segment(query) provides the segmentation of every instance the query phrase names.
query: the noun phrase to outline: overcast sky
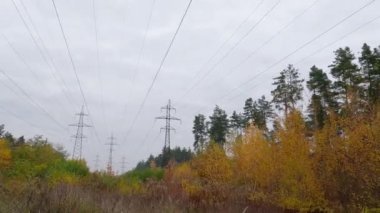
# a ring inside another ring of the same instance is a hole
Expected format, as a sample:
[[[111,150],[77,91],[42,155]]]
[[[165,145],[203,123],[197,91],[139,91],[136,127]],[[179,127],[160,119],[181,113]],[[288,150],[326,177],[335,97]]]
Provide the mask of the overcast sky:
[[[193,142],[192,127],[193,118],[198,112],[209,116],[217,103],[230,114],[234,110],[241,111],[246,98],[270,94],[272,79],[288,64],[295,64],[305,79],[310,67],[315,64],[327,71],[333,59],[333,51],[340,47],[349,46],[357,54],[364,41],[373,47],[380,45],[380,18],[376,19],[380,10],[380,1],[366,0],[194,0],[150,94],[134,124],[133,122],[173,35],[188,4],[188,0],[55,0],[74,63],[88,106],[90,116],[84,119],[95,127],[83,130],[88,137],[83,144],[83,155],[93,169],[96,154],[100,156],[100,167],[105,168],[108,157],[107,139],[112,133],[117,138],[114,156],[114,168],[119,171],[121,159],[124,155],[130,169],[139,161],[160,152],[164,143],[164,132],[160,133],[160,127],[164,125],[163,121],[155,121],[155,117],[163,115],[160,109],[170,98],[177,109],[176,116],[182,119],[182,124],[174,122],[173,126],[178,130],[172,136],[172,146],[191,147]],[[44,135],[53,143],[63,145],[70,155],[75,141],[69,137],[77,130],[69,125],[78,121],[76,114],[81,110],[83,101],[51,0],[2,0],[0,4],[0,122],[17,137],[24,135],[28,138],[38,134]],[[345,20],[351,14],[370,2],[374,2]],[[25,21],[20,18],[17,8]]]

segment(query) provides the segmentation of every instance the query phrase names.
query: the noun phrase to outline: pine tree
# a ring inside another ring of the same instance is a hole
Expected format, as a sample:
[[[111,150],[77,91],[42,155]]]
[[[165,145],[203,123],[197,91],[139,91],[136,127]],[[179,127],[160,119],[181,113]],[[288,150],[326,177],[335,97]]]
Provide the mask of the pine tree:
[[[373,74],[373,88],[372,86],[373,94],[371,95],[373,98],[373,103],[379,103],[380,101],[380,45],[379,47],[374,49],[374,54],[376,58],[375,64],[375,68]]]
[[[271,93],[273,97],[273,102],[276,108],[280,110],[284,110],[286,117],[290,109],[294,109],[295,105],[296,105],[297,101],[302,100],[302,95],[303,87],[302,85],[303,79],[300,79],[298,70],[293,67],[293,65],[288,65],[287,69],[280,72],[280,76],[274,78],[274,83],[273,83],[276,87]]]
[[[308,89],[314,93],[311,98],[311,102],[309,106],[309,116],[311,120],[312,125],[316,128],[322,128],[326,119],[328,109],[336,109],[336,103],[333,98],[333,94],[331,90],[331,82],[328,78],[327,74],[323,70],[313,66],[310,71],[309,75],[309,79],[306,84]]]
[[[329,67],[331,68],[331,72],[332,76],[336,78],[334,85],[335,92],[337,93],[338,97],[346,106],[355,99],[358,95],[360,91],[359,85],[362,81],[359,68],[354,62],[355,58],[354,54],[353,54],[348,46],[344,48],[340,48],[334,52],[335,54],[335,59]]]
[[[271,102],[267,101],[264,95],[256,101],[255,102],[257,107],[255,108],[257,109],[255,115],[255,124],[259,129],[263,130],[267,130],[267,122],[269,118],[273,118],[274,114],[274,112],[272,108]]]
[[[193,124],[194,143],[193,146],[194,146],[194,150],[198,152],[204,150],[206,144],[207,134],[206,119],[204,115],[200,114],[195,116]]]
[[[254,118],[253,113],[253,100],[252,98],[248,98],[245,102],[245,104],[243,110],[243,123],[245,128],[252,122]]]
[[[1,124],[0,127],[0,137],[2,137],[5,132],[4,128],[4,124]]]
[[[234,111],[233,111],[232,115],[230,117],[230,126],[237,135],[241,134],[242,130],[244,128],[243,124],[244,125],[243,117],[239,112],[239,114]]]
[[[252,105],[252,117],[251,122],[255,125],[257,126],[257,121],[258,121],[260,116],[259,109],[257,101],[254,101]]]
[[[359,60],[363,74],[363,80],[367,85],[367,91],[365,95],[364,93],[365,98],[369,101],[370,104],[376,103],[379,99],[380,95],[380,54],[379,50],[375,48],[373,52],[370,47],[370,46],[365,43],[364,43],[362,47],[362,51]]]
[[[218,106],[216,106],[213,112],[213,114],[210,118],[210,122],[209,135],[211,140],[218,144],[223,145],[226,141],[226,136],[228,132],[228,118],[226,112],[223,110]]]

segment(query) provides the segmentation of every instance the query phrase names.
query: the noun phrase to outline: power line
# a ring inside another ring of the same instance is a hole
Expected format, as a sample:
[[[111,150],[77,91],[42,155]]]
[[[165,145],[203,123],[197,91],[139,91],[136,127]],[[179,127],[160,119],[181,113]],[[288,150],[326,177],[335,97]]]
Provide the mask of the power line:
[[[132,153],[136,156],[140,150],[146,143],[151,135],[152,131],[153,131],[156,124],[157,119],[154,119],[154,121],[145,135],[144,139],[142,141],[139,146],[136,146],[136,147],[133,151]],[[152,141],[156,141],[157,139],[160,135],[161,131],[159,131],[157,135],[156,135]]]
[[[142,44],[140,48],[138,53],[138,57],[137,62],[135,66],[136,66],[132,72],[132,79],[130,84],[128,84],[129,86],[129,90],[127,91],[130,91],[128,96],[130,95],[133,90],[132,89],[132,85],[134,85],[137,71],[139,68],[142,60],[146,42],[147,35],[151,24],[151,20],[153,15],[153,12],[156,0],[152,0],[152,3],[149,14],[148,19],[147,25],[146,25],[143,39]],[[128,104],[125,104],[123,114],[127,114],[127,108]],[[124,117],[125,119],[125,116]]]
[[[37,82],[42,82],[39,78],[38,76],[26,61],[24,57],[18,52],[14,46],[4,34],[1,34],[4,39],[7,43],[8,45],[14,53],[25,66],[27,69],[33,76]]]
[[[67,94],[68,88],[65,82],[62,77],[58,74],[57,70],[53,62],[53,60],[48,51],[35,25],[33,20],[30,15],[26,7],[22,1],[23,0],[20,0],[21,5],[30,21],[33,28],[42,46],[49,58],[51,62],[51,64],[50,64],[43,51],[39,45],[30,28],[22,14],[19,8],[14,0],[12,0],[12,2],[16,10],[18,15],[26,29],[34,44],[37,48],[39,53],[46,64],[48,66],[50,73],[56,81],[62,84],[64,88],[65,89],[61,88],[62,93],[64,94],[70,104],[74,100]]]
[[[140,146],[135,146],[135,148],[132,153],[137,154],[137,150],[138,152],[141,148],[142,147],[146,144],[146,142],[151,134],[153,129],[154,129],[154,127],[156,123],[156,118],[154,121],[145,135],[145,136],[142,141],[139,145]]]
[[[67,131],[68,131],[65,127],[56,120],[44,107],[30,96],[19,84],[2,69],[0,67],[0,73],[4,75],[11,83],[13,85],[23,94],[32,105],[39,109],[50,119],[58,126],[63,129]],[[15,91],[13,90],[12,90],[13,92]]]
[[[42,127],[38,127],[37,125],[30,122],[23,117],[18,115],[15,113],[11,111],[0,105],[0,109],[1,109],[14,117],[22,121],[23,121],[32,127],[38,129],[38,130],[42,130]],[[13,88],[6,84],[3,79],[0,78],[0,81],[3,85],[4,86],[12,92],[17,95],[21,95],[20,94],[16,92]],[[43,128],[46,129],[51,130],[51,131],[56,133],[60,133],[62,132],[52,128]],[[31,102],[28,99],[29,103]],[[33,105],[32,102],[31,104]]]
[[[44,89],[42,85],[44,81],[43,81],[39,78],[37,74],[26,61],[25,59],[17,50],[9,40],[4,34],[1,34],[4,39],[7,43],[8,45],[21,62],[24,64],[27,69],[33,76],[37,82],[41,82],[37,85],[40,85],[42,89]],[[68,111],[65,106],[65,111],[68,112]]]
[[[39,127],[38,127],[34,124],[23,118],[24,117],[19,116],[13,112],[9,110],[8,110],[2,106],[0,104],[0,109],[1,109],[8,114],[9,114],[18,119],[28,124],[28,125],[37,129],[39,129]]]
[[[95,5],[96,0],[93,0],[92,3],[93,14],[94,26],[95,37],[96,49],[97,71],[99,84],[100,90],[100,96],[102,112],[103,120],[106,127],[107,133],[109,130],[109,129],[106,117],[106,112],[104,104],[104,93],[102,77],[102,72],[100,64],[100,54],[99,50],[98,33],[97,18],[96,7],[96,3]]]
[[[237,48],[244,39],[248,37],[248,36],[270,13],[279,5],[281,1],[279,0],[252,26],[251,27],[228,51],[209,69],[208,69],[202,77],[188,90],[185,93],[181,98],[185,97],[188,93],[189,93],[195,88],[209,76],[218,66],[220,64]]]
[[[0,105],[0,109],[7,113],[9,115],[10,115],[19,120],[22,121],[32,127],[38,130],[42,131],[42,127],[35,125],[37,124],[32,123],[24,118],[25,117],[20,116],[13,112]],[[61,133],[61,132],[54,129],[46,128],[43,129],[49,129],[54,132],[57,133]],[[57,134],[56,136],[58,136]]]
[[[375,2],[377,0],[372,0],[342,19],[314,37],[310,40],[306,42],[291,52],[265,69],[257,73],[257,74],[245,81],[243,83],[227,92],[227,93],[220,98],[218,99],[223,99],[230,95],[231,93],[232,92],[246,85],[257,78],[257,77],[271,69],[285,60],[318,39],[338,26],[346,21],[353,16],[369,6]],[[241,95],[241,93],[234,97],[233,98],[237,97]],[[249,88],[252,89],[253,87]]]
[[[175,32],[165,53],[163,58],[162,59],[154,77],[147,91],[139,108],[134,118],[130,127],[127,132],[125,139],[129,137],[128,136],[133,128],[137,119],[140,115],[142,110],[149,95],[156,81],[158,76],[161,71],[163,65],[168,55],[175,40],[178,33],[187,14],[192,2],[192,0],[190,0],[183,15]]]
[[[160,135],[161,135],[161,131],[157,131],[159,132],[156,134],[152,140],[152,142],[153,142],[157,141]],[[147,151],[151,151],[149,150],[151,149],[147,150]],[[152,147],[151,145],[150,147]]]
[[[227,75],[223,75],[223,76],[214,82],[219,82],[223,79],[235,72],[239,66],[240,67],[243,64],[250,58],[254,55],[264,47],[266,46],[277,37],[290,26],[295,22],[308,11],[316,5],[316,3],[320,0],[314,0],[311,4],[295,16],[285,25],[282,27],[274,34],[266,40],[257,48],[249,53],[250,54],[234,66],[229,70]],[[188,91],[181,97],[185,97],[189,92]],[[195,89],[196,87],[192,88]]]
[[[124,11],[122,19],[122,23],[125,25],[127,25],[127,18],[129,13],[130,7],[129,1],[124,1],[125,3],[123,11]],[[120,31],[121,38],[123,38],[123,39],[128,36],[128,30],[125,30],[125,28],[128,29],[128,27],[125,27],[124,30]],[[122,61],[123,59],[123,52],[122,54],[123,48],[123,46],[120,42],[119,55],[119,60]]]
[[[55,2],[55,0],[51,0],[54,8],[55,14],[57,18],[58,23],[63,37],[67,52],[75,75],[77,83],[79,87],[80,91],[84,104],[85,108],[89,115],[89,119],[95,131],[95,134],[98,141],[100,144],[100,140],[90,112],[84,93],[79,77],[77,71],[72,55],[70,50],[66,36],[61,21]]]
[[[137,71],[139,68],[143,55],[145,47],[147,35],[150,28],[152,16],[153,14],[155,3],[156,0],[152,0],[152,4],[150,9],[150,13],[149,13],[147,25],[146,25],[144,34],[143,41],[138,54],[138,58],[137,63],[132,75],[132,84],[135,80],[135,79]]]
[[[252,56],[256,55],[259,51],[270,43],[284,31],[295,22],[308,11],[315,6],[318,1],[321,1],[319,0],[314,0],[310,5],[295,16],[284,26],[281,28],[274,34],[266,40],[257,48],[250,52],[245,58],[240,61],[230,69],[226,72],[228,73],[224,75],[222,75],[220,79],[215,81],[216,82],[220,82],[221,80],[226,78],[238,70],[238,68],[251,58]]]
[[[208,64],[215,58],[228,43],[237,33],[250,19],[254,14],[256,14],[257,9],[261,6],[264,1],[265,0],[261,0],[255,7],[248,15],[232,32],[227,38],[227,39],[223,41],[223,42],[216,50],[208,59],[205,63],[203,63],[199,70],[196,73],[194,77],[195,79],[199,76],[206,66]],[[184,97],[193,90],[194,85],[198,83],[195,83],[193,86],[188,89],[182,97]]]
[[[351,31],[347,33],[335,40],[323,46],[305,57],[296,62],[295,65],[301,63],[307,59],[315,55],[328,47],[329,47],[338,42],[342,40],[348,36],[356,32],[362,28],[372,23],[380,18],[380,16],[376,16],[363,24],[359,25],[358,27]]]

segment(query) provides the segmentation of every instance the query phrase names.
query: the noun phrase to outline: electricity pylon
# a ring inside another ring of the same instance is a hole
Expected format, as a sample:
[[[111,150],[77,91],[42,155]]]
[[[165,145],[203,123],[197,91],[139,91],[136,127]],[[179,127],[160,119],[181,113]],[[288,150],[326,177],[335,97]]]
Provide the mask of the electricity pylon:
[[[113,175],[112,163],[113,159],[113,146],[118,145],[115,143],[114,142],[116,138],[112,135],[110,135],[112,136],[108,138],[110,141],[110,143],[106,143],[105,145],[109,145],[110,149],[109,147],[109,157],[107,165],[107,172],[109,175]]]
[[[100,161],[98,153],[96,156],[95,163],[95,170],[96,172],[99,171],[99,163]]]
[[[121,169],[120,173],[123,174],[125,171],[126,165],[127,163],[124,156],[123,155],[122,160],[120,163],[121,165]]]
[[[170,133],[171,135],[171,131],[175,131],[175,128],[171,127],[171,121],[173,120],[178,121],[182,122],[181,121],[179,118],[172,116],[171,112],[176,110],[171,104],[171,100],[169,99],[167,106],[161,107],[161,111],[164,110],[165,110],[165,115],[163,116],[156,117],[156,119],[165,120],[166,123],[164,127],[161,128],[161,130],[165,130],[165,142],[163,152],[164,156],[167,151],[170,157],[170,152],[171,138]]]
[[[91,126],[84,123],[84,116],[88,116],[88,114],[85,114],[84,111],[84,107],[83,105],[81,111],[82,112],[75,114],[79,116],[79,120],[78,123],[69,125],[77,127],[77,129],[76,134],[72,136],[75,140],[74,145],[72,156],[72,159],[77,160],[81,160],[82,158],[82,143],[84,138],[86,138],[86,137],[83,133],[83,128],[86,127],[91,127]]]

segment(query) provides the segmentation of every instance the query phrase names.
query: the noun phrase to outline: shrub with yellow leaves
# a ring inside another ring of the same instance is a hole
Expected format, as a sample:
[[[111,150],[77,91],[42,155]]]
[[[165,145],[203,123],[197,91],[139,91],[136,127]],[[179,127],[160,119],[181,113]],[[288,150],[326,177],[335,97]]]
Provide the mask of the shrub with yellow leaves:
[[[4,139],[0,138],[0,172],[3,169],[7,168],[10,164],[11,160],[11,152],[10,148],[9,148],[7,143]]]
[[[225,183],[229,182],[232,178],[232,171],[231,162],[228,158],[223,148],[218,144],[214,143],[210,143],[210,144],[205,151],[201,153],[193,160],[192,164],[197,173],[202,180],[211,183]]]
[[[248,191],[248,199],[257,203],[267,202],[271,200],[270,193],[272,191],[276,169],[276,161],[273,148],[273,144],[266,139],[263,132],[252,125],[246,130],[246,134],[242,139],[236,140],[232,147],[234,167],[236,176],[237,184],[243,185],[246,191]]]
[[[345,117],[331,116],[324,128],[316,134],[315,168],[319,179],[323,186],[325,192],[326,198],[330,201],[330,205],[340,211],[356,209],[359,211],[365,207],[376,207],[380,206],[380,142],[380,112],[378,110],[373,117],[362,115],[349,116]]]
[[[322,190],[317,180],[313,169],[311,147],[310,141],[306,136],[306,130],[304,121],[300,112],[296,111],[292,111],[278,128],[275,133],[273,141],[267,138],[263,132],[254,127],[248,128],[242,140],[237,140],[233,147],[233,159],[236,171],[238,183],[248,189],[248,199],[257,204],[257,205],[266,204],[277,206],[288,209],[306,209],[308,210],[324,206],[324,202]]]
[[[199,154],[192,160],[191,165],[192,170],[193,170],[198,178],[198,182],[200,185],[201,190],[199,192],[196,185],[192,185],[190,188],[198,193],[195,199],[205,204],[219,204],[226,200],[229,196],[229,188],[230,188],[233,175],[231,160],[227,156],[224,150],[221,145],[211,142],[205,151]]]
[[[276,138],[279,142],[276,149],[277,153],[277,162],[278,166],[277,173],[277,184],[278,188],[276,190],[277,203],[286,208],[295,209],[306,209],[322,207],[325,206],[322,191],[313,169],[311,147],[312,140],[306,137],[306,129],[302,114],[298,111],[295,110],[290,112],[284,122],[282,127],[277,131]]]

